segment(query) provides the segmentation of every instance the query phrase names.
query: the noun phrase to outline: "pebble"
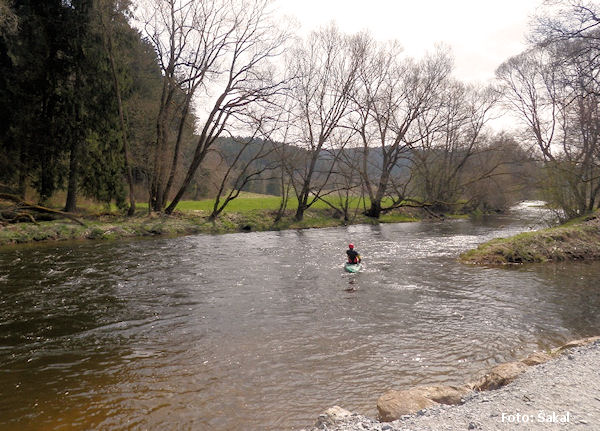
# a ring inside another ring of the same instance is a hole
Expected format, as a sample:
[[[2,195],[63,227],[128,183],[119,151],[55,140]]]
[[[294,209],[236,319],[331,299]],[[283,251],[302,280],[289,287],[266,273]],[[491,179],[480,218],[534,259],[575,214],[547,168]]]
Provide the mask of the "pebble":
[[[543,412],[550,414],[565,415],[568,411],[573,424],[589,425],[594,429],[600,429],[600,411],[598,407],[600,388],[600,375],[597,370],[600,359],[600,343],[597,342],[588,346],[572,350],[568,355],[562,356],[541,366],[532,367],[512,383],[485,396],[479,393],[465,397],[464,404],[453,406],[437,406],[410,416],[404,416],[398,421],[383,424],[360,415],[351,417],[338,424],[327,427],[328,431],[452,431],[469,429],[500,430],[508,430],[501,421],[501,414],[508,415]],[[551,428],[544,422],[529,422],[526,427],[517,427],[529,431],[545,431]],[[586,416],[586,419],[575,419]]]

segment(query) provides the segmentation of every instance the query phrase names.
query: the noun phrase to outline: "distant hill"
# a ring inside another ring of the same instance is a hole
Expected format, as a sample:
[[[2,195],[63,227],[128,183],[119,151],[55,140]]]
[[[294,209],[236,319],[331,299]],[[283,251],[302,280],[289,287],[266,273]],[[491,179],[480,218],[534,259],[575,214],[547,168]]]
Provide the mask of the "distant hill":
[[[272,172],[268,175],[263,175],[262,179],[248,184],[243,190],[248,192],[280,196],[281,192],[279,173]],[[247,138],[220,138],[214,145],[214,149],[218,151],[226,162],[232,162],[244,146]],[[269,146],[281,145],[255,138],[252,143],[246,148],[237,161],[244,164],[250,161],[262,149],[268,151]],[[378,147],[370,148],[368,166],[370,178],[378,178],[383,159],[382,149]],[[317,165],[317,172],[328,172],[335,156],[328,151],[322,150]],[[342,159],[350,161],[361,161],[363,151],[362,147],[345,148],[340,155]],[[292,157],[301,158],[308,155],[306,150],[293,145],[285,145],[285,153]],[[280,154],[274,152],[264,159],[256,162],[260,166],[264,166],[269,163],[275,163]],[[395,175],[399,174],[411,164],[409,160],[403,159],[393,171]],[[275,176],[278,178],[269,178]]]

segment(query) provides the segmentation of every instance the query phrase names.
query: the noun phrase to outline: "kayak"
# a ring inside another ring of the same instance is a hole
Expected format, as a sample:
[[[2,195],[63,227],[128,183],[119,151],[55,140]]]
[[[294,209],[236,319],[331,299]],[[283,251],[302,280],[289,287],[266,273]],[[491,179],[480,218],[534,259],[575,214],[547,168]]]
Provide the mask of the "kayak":
[[[346,271],[351,273],[355,273],[359,272],[362,268],[362,264],[360,263],[356,264],[346,263],[344,266],[344,267]]]

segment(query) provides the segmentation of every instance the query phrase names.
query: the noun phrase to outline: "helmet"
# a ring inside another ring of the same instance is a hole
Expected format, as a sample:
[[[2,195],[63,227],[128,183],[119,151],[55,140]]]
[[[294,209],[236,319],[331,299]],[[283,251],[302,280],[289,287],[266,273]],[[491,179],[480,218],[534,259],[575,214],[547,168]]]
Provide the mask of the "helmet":
[[[348,247],[351,249],[355,248],[354,247],[354,246],[351,242],[351,245],[350,243]]]

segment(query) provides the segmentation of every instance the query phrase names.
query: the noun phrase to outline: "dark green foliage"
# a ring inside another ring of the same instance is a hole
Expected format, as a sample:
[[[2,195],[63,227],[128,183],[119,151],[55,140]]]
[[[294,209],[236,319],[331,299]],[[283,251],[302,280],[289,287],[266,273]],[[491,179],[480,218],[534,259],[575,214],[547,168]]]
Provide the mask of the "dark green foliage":
[[[72,55],[69,51],[69,43],[70,31],[63,31],[64,8],[60,1],[35,2],[17,1],[14,6],[19,20],[19,32],[2,36],[2,80],[0,92],[6,110],[2,113],[4,128],[0,130],[1,136],[0,141],[5,159],[3,181],[10,183],[18,183],[21,190],[27,173],[34,173],[34,183],[42,198],[50,196],[60,178],[57,162],[64,150],[64,146],[57,144],[55,138],[62,129],[65,121],[64,115],[59,115],[68,105],[68,93],[65,86],[71,70],[68,64]]]
[[[137,171],[143,171],[147,143],[151,141],[152,130],[144,120],[150,114],[160,88],[160,73],[157,67],[155,54],[149,46],[129,24],[127,14],[128,2],[112,0],[100,1],[87,0],[51,1],[16,0],[13,7],[19,23],[17,31],[0,33],[0,163],[0,182],[24,194],[28,186],[33,188],[42,202],[60,189],[68,188],[66,210],[74,210],[79,192],[103,202],[123,203],[124,159],[114,82],[106,49],[106,28],[102,26],[101,13],[108,14],[117,58],[118,77],[126,106],[131,112],[130,135],[134,144]]]
[[[15,11],[19,19],[19,30],[14,34],[3,36],[2,44],[6,51],[1,66],[4,79],[0,91],[11,110],[3,115],[8,126],[1,133],[2,151],[12,168],[6,172],[3,180],[12,183],[18,182],[20,191],[24,191],[25,182],[29,179],[39,195],[41,202],[51,196],[67,175],[66,156],[84,138],[85,96],[83,90],[86,34],[89,27],[91,0],[72,1],[67,4],[59,0],[41,2],[21,0],[15,2]]]

